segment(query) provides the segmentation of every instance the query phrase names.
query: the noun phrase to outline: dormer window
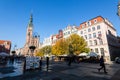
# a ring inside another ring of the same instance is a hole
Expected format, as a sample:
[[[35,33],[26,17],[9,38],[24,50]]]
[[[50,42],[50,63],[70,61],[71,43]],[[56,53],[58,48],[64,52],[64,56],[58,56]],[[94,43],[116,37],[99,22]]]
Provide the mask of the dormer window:
[[[82,29],[86,26],[83,24],[82,27]]]
[[[89,27],[91,25],[91,21],[88,21],[87,24]]]
[[[95,18],[94,23],[97,23],[97,20]]]

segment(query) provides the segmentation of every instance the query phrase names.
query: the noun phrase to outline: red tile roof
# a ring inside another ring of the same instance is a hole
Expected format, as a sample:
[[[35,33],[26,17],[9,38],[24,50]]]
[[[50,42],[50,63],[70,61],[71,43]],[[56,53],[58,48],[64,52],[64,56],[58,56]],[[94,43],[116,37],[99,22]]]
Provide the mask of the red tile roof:
[[[96,17],[92,19],[82,23],[80,25],[78,28],[78,30],[82,29],[83,24],[85,29],[87,27],[86,22],[89,22],[90,20],[91,24],[91,25],[104,21],[104,18],[100,16],[99,16],[97,17]],[[98,21],[95,23],[94,20]]]

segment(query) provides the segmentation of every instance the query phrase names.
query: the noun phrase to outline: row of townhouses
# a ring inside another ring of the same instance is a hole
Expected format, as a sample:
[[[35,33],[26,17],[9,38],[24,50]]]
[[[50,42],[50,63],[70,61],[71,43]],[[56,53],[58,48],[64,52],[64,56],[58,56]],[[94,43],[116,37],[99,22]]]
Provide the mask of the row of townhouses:
[[[51,45],[55,44],[56,41],[62,38],[66,38],[70,36],[72,34],[76,34],[74,33],[78,34],[78,35],[83,37],[86,41],[88,46],[91,50],[93,52],[95,52],[100,55],[104,55],[106,60],[114,60],[115,57],[119,55],[120,55],[120,44],[119,40],[120,40],[117,36],[116,30],[112,24],[111,22],[104,18],[100,16],[96,17],[92,19],[87,21],[80,24],[80,26],[74,26],[68,25],[65,29],[61,30],[58,31],[58,34],[52,35],[49,37],[44,39],[42,47],[49,45]]]

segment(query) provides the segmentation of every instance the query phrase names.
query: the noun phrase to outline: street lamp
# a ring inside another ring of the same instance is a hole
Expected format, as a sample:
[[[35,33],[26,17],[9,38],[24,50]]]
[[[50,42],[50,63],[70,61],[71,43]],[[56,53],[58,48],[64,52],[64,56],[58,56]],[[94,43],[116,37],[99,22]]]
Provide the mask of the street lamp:
[[[16,49],[17,45],[14,45],[13,51],[11,52],[13,56],[16,54],[15,47]]]
[[[119,1],[117,6],[118,8],[118,10],[117,14],[120,18],[120,1]]]

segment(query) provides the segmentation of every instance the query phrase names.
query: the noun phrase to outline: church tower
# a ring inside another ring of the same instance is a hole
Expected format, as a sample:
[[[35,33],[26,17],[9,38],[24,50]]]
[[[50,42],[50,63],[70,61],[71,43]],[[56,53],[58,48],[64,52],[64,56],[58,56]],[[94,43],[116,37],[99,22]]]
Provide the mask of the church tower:
[[[33,17],[31,13],[30,18],[27,28],[26,39],[26,43],[27,45],[31,45],[32,38],[33,34]]]
[[[22,54],[25,56],[32,54],[31,53],[30,49],[28,48],[31,46],[35,46],[36,48],[33,53],[33,54],[37,52],[37,50],[39,47],[39,37],[41,37],[37,34],[33,33],[33,15],[31,13],[29,21],[27,28],[26,37],[26,42],[22,50]]]

